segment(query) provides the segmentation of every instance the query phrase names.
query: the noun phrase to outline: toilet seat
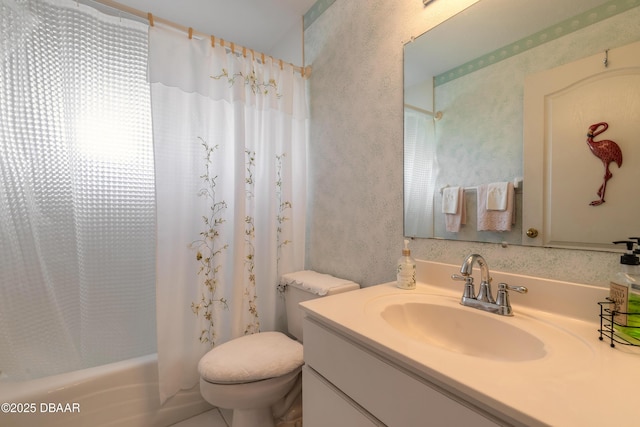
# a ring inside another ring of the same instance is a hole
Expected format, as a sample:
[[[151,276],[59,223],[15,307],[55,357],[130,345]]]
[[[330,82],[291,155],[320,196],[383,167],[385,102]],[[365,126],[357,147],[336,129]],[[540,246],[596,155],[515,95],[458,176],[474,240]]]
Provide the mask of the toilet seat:
[[[198,365],[198,370],[202,379],[210,383],[225,384],[236,384],[254,382],[282,376],[290,373],[303,366],[303,345],[280,332],[262,332],[234,339],[215,347],[202,357]]]

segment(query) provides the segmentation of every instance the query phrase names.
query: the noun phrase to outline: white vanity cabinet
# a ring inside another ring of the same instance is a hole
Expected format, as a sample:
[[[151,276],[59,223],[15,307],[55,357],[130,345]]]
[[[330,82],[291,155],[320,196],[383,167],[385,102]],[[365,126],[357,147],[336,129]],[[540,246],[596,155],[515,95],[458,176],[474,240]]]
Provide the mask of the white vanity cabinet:
[[[419,426],[472,426],[477,427],[507,425],[491,415],[469,404],[381,356],[334,329],[326,323],[307,314],[304,323],[304,351],[305,365],[303,373],[303,422],[305,427],[374,426],[406,427]]]

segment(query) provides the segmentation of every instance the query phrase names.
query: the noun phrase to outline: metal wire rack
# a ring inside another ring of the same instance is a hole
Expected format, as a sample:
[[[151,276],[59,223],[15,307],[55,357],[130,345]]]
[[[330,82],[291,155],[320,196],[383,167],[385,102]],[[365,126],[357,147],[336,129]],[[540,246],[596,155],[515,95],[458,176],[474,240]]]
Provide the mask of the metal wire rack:
[[[640,329],[640,326],[627,326],[619,323],[615,320],[615,316],[619,314],[626,315],[627,319],[631,316],[640,316],[640,313],[628,313],[615,310],[615,302],[607,297],[607,301],[598,302],[600,309],[600,318],[599,339],[602,341],[608,340],[612,349],[617,344],[629,346],[640,347],[640,341],[626,335],[615,330],[614,327],[617,326],[629,329]]]

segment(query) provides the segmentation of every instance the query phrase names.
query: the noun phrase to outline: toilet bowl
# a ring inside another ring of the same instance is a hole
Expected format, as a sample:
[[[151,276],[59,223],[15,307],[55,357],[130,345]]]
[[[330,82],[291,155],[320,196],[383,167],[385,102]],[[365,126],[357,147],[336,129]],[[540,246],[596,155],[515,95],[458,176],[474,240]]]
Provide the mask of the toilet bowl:
[[[360,288],[356,283],[328,275],[310,271],[303,271],[282,276],[281,283],[285,288],[285,296],[288,330],[297,340],[277,331],[264,332],[243,336],[214,347],[200,361],[198,367],[200,375],[200,389],[202,397],[214,406],[233,410],[232,427],[275,427],[274,412],[279,416],[286,411],[301,393],[301,369],[303,364],[302,329],[302,313],[297,304],[303,301]]]
[[[215,347],[200,360],[198,367],[200,375],[200,391],[205,400],[218,407],[233,409],[232,427],[264,426],[269,427],[275,426],[271,406],[285,397],[299,379],[303,360],[303,349],[300,343],[279,332],[264,332],[241,337]]]

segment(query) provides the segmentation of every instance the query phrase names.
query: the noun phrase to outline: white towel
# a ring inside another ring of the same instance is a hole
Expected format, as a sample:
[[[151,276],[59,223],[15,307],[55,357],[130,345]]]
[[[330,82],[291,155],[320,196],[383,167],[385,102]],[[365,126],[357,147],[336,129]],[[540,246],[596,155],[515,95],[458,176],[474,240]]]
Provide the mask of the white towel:
[[[462,187],[456,187],[458,192],[456,213],[452,214],[445,214],[445,225],[446,231],[451,232],[459,232],[462,225],[466,224],[466,203],[465,199],[464,190]]]
[[[502,211],[507,210],[508,182],[495,182],[487,184],[486,207],[487,210]]]
[[[460,187],[455,186],[453,187],[445,187],[442,192],[442,213],[447,214],[458,214],[458,203],[459,193]]]
[[[512,224],[516,224],[515,193],[513,183],[508,183],[507,198],[507,205],[505,211],[487,210],[487,192],[488,184],[478,186],[477,221],[477,231],[510,231]]]

